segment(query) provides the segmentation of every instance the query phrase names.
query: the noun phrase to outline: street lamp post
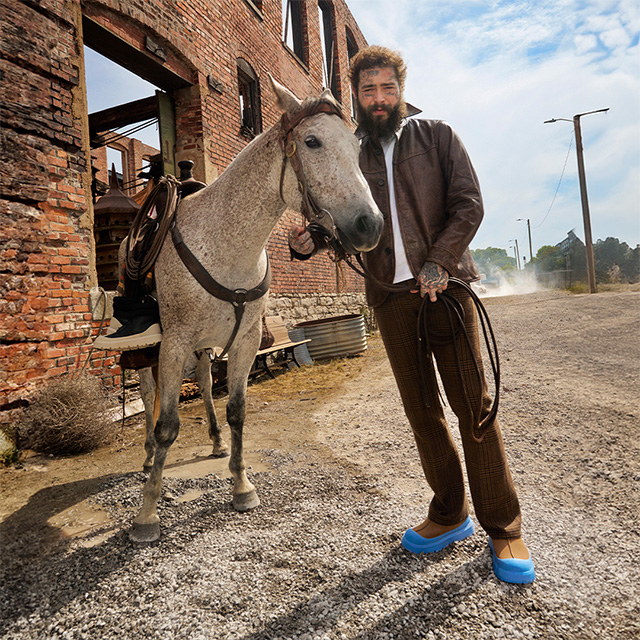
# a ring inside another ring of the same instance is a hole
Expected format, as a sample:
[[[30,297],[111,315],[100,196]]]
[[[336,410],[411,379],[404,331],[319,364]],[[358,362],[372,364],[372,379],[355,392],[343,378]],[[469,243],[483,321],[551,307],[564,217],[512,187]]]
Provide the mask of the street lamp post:
[[[596,293],[595,265],[592,240],[590,216],[587,191],[585,169],[583,155],[583,148],[580,121],[581,116],[608,111],[610,108],[606,108],[574,115],[572,120],[562,118],[552,119],[543,123],[553,123],[559,121],[564,121],[573,122],[574,126],[581,197],[584,226],[588,277],[590,293]]]
[[[526,221],[527,225],[528,232],[528,236],[530,252],[530,262],[533,258],[532,243],[531,234],[530,223],[530,219],[517,219],[517,221]]]
[[[517,270],[520,270],[520,261],[518,244],[517,239],[513,240],[510,240],[510,242],[515,242],[514,253],[516,260],[516,264]]]

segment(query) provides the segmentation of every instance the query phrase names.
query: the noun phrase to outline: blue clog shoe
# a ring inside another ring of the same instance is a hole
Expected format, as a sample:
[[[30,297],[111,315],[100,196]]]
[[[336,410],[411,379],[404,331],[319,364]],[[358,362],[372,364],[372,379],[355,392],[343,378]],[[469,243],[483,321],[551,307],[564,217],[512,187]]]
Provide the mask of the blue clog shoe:
[[[441,535],[433,538],[424,538],[412,529],[408,529],[404,534],[401,543],[402,547],[416,554],[436,552],[443,549],[453,542],[462,540],[472,535],[475,530],[473,523],[469,516],[465,521],[456,528]]]
[[[497,578],[503,582],[519,584],[526,584],[535,581],[535,569],[530,555],[528,559],[518,559],[510,558],[504,559],[498,558],[495,552],[492,540],[489,538],[489,545],[491,549],[493,561],[493,570]]]

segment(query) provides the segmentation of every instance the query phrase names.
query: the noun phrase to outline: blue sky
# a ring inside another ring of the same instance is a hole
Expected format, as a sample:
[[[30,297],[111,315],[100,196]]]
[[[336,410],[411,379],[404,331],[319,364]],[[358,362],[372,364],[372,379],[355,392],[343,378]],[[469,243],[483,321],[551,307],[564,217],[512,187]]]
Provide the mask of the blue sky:
[[[521,255],[529,256],[526,223],[516,219],[530,219],[534,253],[541,245],[558,243],[571,228],[584,240],[584,232],[572,122],[542,123],[553,118],[572,118],[576,114],[608,107],[610,112],[585,116],[581,120],[593,239],[615,236],[633,246],[640,242],[640,4],[635,0],[541,0],[535,1],[447,0],[394,0],[392,12],[388,0],[348,0],[348,5],[369,43],[386,45],[401,52],[409,66],[405,99],[422,109],[424,117],[448,120],[461,135],[480,177],[485,204],[485,219],[471,248],[502,247],[507,249],[517,238]],[[564,176],[554,202],[553,199],[569,152]]]
[[[635,0],[534,0],[530,1],[446,0],[346,0],[368,43],[385,45],[402,52],[409,67],[405,99],[422,109],[424,117],[448,120],[460,134],[479,174],[485,203],[485,218],[471,248],[500,247],[507,249],[517,238],[521,255],[529,256],[526,223],[516,219],[530,219],[534,254],[541,245],[559,243],[571,229],[584,238],[573,129],[571,122],[542,123],[552,118],[572,118],[574,114],[610,107],[609,113],[586,116],[581,119],[593,239],[615,236],[633,246],[640,241],[640,4]],[[87,49],[89,111],[153,94],[153,88]],[[158,138],[154,128],[146,131],[152,140]],[[565,161],[567,167],[558,190]]]

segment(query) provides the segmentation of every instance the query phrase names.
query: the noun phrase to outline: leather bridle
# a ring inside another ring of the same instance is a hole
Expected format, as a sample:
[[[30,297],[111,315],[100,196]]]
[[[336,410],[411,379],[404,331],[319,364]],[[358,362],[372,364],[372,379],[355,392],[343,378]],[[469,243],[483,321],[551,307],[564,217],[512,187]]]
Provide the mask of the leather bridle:
[[[279,140],[283,153],[283,157],[280,181],[280,197],[284,202],[283,191],[284,176],[288,160],[296,176],[299,190],[302,196],[301,212],[309,223],[315,223],[320,224],[331,233],[329,239],[337,238],[337,230],[334,219],[330,212],[318,206],[315,200],[309,191],[307,182],[293,134],[296,127],[305,119],[320,113],[335,115],[343,119],[342,112],[336,104],[327,100],[312,101],[291,117],[285,111],[281,119]],[[329,217],[331,226],[328,228],[319,222],[325,217]]]

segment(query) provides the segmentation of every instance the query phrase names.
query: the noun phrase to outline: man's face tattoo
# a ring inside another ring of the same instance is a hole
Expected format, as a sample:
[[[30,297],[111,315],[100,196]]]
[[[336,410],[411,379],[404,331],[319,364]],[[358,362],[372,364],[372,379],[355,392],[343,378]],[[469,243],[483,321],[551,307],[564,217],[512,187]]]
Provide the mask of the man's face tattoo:
[[[358,89],[356,114],[359,125],[367,133],[377,138],[386,138],[399,129],[405,112],[405,105],[402,99],[394,67],[377,67],[361,71]]]

